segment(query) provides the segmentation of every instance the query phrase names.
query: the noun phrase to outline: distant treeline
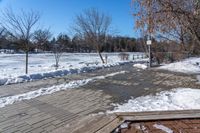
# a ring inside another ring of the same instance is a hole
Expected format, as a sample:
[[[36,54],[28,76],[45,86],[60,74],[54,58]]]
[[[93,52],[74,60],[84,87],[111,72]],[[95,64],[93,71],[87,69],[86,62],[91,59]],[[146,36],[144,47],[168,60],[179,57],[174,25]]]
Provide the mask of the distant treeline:
[[[96,52],[95,47],[94,45],[88,44],[86,40],[79,39],[79,37],[76,37],[76,36],[71,39],[68,35],[64,34],[61,34],[57,36],[50,40],[45,40],[45,42],[37,41],[31,41],[29,44],[29,48],[31,52],[38,52],[53,51],[54,49],[54,45],[57,44],[62,44],[63,48],[64,46],[63,52]],[[114,37],[109,36],[105,41],[105,43],[101,45],[101,52],[142,52],[145,50],[144,49],[141,44],[141,39],[137,39],[135,38],[118,36]],[[0,49],[11,49],[17,52],[23,51],[23,45],[21,45],[20,40],[13,42],[15,41],[10,40],[5,37],[2,36],[0,39]]]
[[[68,35],[64,34],[60,34],[57,36],[50,40],[41,41],[37,40],[37,41],[34,40],[29,43],[29,48],[31,52],[49,52],[54,51],[55,47],[54,48],[55,44],[62,44],[63,50],[63,52],[78,52],[85,53],[96,52],[95,49],[95,45],[89,44],[88,44],[86,40],[80,39],[76,36],[71,39]],[[101,46],[101,52],[148,52],[148,49],[146,43],[147,38],[146,37],[142,38],[135,38],[119,36],[111,37],[113,36],[108,36],[104,43]],[[153,38],[152,51],[153,52],[174,52],[183,51],[181,45],[175,42],[161,41],[157,41]],[[0,36],[0,49],[10,49],[15,51],[16,52],[22,52],[24,48],[21,44],[20,40],[16,41],[8,40],[10,39],[4,36]]]

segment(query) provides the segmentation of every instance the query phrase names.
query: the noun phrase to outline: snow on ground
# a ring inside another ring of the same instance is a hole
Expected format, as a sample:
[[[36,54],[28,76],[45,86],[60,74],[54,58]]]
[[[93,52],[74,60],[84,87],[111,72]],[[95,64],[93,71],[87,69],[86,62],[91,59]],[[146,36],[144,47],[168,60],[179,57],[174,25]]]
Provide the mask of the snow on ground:
[[[174,110],[179,110],[196,109],[200,109],[200,89],[182,88],[178,88],[170,91],[165,91],[158,93],[155,95],[141,96],[143,97],[134,98],[130,99],[127,103],[121,105],[117,104],[113,104],[116,106],[113,111],[108,111],[108,113],[121,112],[132,112],[151,111],[155,111]]]
[[[160,125],[156,124],[152,125],[156,128],[161,130],[167,133],[174,133],[172,132],[174,131],[169,128],[163,125],[158,124]]]
[[[192,73],[200,73],[200,58],[188,58],[190,59],[186,59],[182,61],[174,63],[169,64],[159,67],[159,69],[161,69],[177,72],[190,73],[194,74]]]
[[[119,56],[118,58],[119,53],[102,53],[104,58],[106,54],[108,58],[108,64],[102,64],[98,55],[94,53],[87,54],[79,53],[66,53],[61,57],[59,65],[60,63],[60,65],[58,69],[56,71],[54,66],[55,62],[54,55],[52,54],[30,54],[29,57],[29,74],[25,76],[25,55],[21,54],[0,54],[0,85],[4,85],[13,83],[17,83],[36,80],[47,78],[51,78],[70,74],[86,72],[102,68],[115,66],[118,65],[132,61],[133,57],[133,55],[142,55],[142,53],[129,53],[129,57],[131,58],[127,61],[125,62],[120,60]]]
[[[147,69],[147,65],[143,64],[142,64],[136,63],[138,64],[134,64],[133,67],[141,69]]]
[[[32,91],[25,93],[12,96],[11,96],[0,98],[0,108],[5,107],[7,105],[12,104],[19,101],[32,99],[41,96],[51,94],[56,92],[65,90],[70,89],[77,88],[81,86],[83,86],[89,83],[90,82],[94,82],[98,80],[105,79],[105,78],[114,76],[119,74],[123,74],[127,72],[125,71],[121,71],[119,72],[113,73],[102,76],[98,76],[86,79],[80,80],[72,81],[68,83],[57,85],[51,87],[38,89],[39,90]]]

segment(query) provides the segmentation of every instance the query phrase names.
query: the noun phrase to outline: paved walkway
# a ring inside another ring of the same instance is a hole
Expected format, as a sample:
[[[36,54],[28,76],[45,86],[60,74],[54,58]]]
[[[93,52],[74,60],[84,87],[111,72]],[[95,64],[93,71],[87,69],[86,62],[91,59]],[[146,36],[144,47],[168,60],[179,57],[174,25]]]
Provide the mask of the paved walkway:
[[[94,82],[81,87],[75,89],[71,89],[64,91],[57,92],[53,94],[39,97],[34,99],[21,101],[5,107],[0,109],[0,132],[6,133],[6,132],[10,133],[15,132],[23,133],[28,132],[38,133],[47,132],[58,132],[62,131],[66,132],[70,132],[67,128],[74,124],[72,122],[82,119],[90,114],[101,112],[112,109],[111,103],[115,102],[122,103],[126,100],[130,99],[132,96],[137,97],[146,95],[150,94],[154,94],[161,91],[179,87],[183,87],[200,88],[194,75],[187,75],[176,73],[171,73],[163,71],[154,70],[150,71],[145,69],[144,71],[133,68],[131,64],[121,66],[99,70],[93,72],[76,75],[67,76],[60,78],[49,79],[26,83],[10,85],[6,86],[0,86],[0,97],[10,96],[27,92],[38,89],[44,87],[48,87],[57,84],[66,83],[72,80],[83,79],[125,70],[129,73],[118,75]]]

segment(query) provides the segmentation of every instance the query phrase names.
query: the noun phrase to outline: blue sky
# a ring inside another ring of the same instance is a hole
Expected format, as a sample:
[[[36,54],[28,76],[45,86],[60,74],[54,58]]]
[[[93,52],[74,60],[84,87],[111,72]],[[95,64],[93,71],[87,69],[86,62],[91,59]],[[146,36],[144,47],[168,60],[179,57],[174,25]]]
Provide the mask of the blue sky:
[[[55,34],[64,33],[70,34],[69,30],[71,25],[73,25],[73,21],[76,15],[80,13],[85,9],[93,7],[98,9],[103,12],[109,14],[112,18],[113,25],[114,29],[117,29],[118,33],[116,34],[124,36],[136,37],[138,36],[135,30],[134,29],[134,20],[131,14],[131,0],[1,0],[0,7],[2,10],[5,8],[11,7],[15,12],[17,12],[22,9],[26,11],[27,10],[31,10],[38,11],[41,13],[41,17],[40,26],[46,28],[50,28],[51,32]]]

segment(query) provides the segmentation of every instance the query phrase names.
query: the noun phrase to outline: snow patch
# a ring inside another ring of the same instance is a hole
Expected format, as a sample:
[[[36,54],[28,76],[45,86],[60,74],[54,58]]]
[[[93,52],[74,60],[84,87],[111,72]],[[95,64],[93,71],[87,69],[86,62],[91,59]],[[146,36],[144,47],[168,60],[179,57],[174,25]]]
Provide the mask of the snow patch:
[[[170,91],[165,91],[158,93],[155,95],[149,95],[131,99],[126,103],[121,105],[117,104],[114,104],[114,106],[116,106],[113,111],[109,111],[106,113],[123,112],[132,112],[151,111],[155,111],[174,110],[179,110],[196,109],[200,109],[200,89],[182,88],[178,88]]]
[[[82,73],[89,72],[100,69],[105,68],[114,67],[112,66],[122,65],[128,62],[123,62],[125,63],[117,63],[105,65],[99,66],[92,66],[84,67],[77,69],[77,68],[66,70],[58,70],[50,72],[43,73],[39,73],[27,75],[23,75],[16,77],[6,78],[0,79],[0,85],[6,85],[10,84],[19,83],[25,82],[38,80],[43,79],[50,78],[59,77],[70,74]]]
[[[90,82],[94,82],[98,80],[104,79],[110,77],[120,74],[123,74],[127,72],[125,71],[119,71],[121,72],[117,72],[105,75],[106,76],[98,76],[86,79],[81,80],[71,81],[69,83],[57,85],[51,87],[38,89],[39,90],[31,91],[26,93],[20,94],[13,96],[6,97],[0,98],[0,108],[5,107],[7,105],[12,104],[18,101],[27,100],[35,98],[41,96],[51,94],[56,92],[63,91],[68,89],[77,88],[81,86],[83,86],[89,83]]]
[[[120,125],[120,129],[128,128],[129,123],[124,123]]]
[[[173,131],[169,128],[163,125],[161,125],[155,124],[152,126],[163,131],[167,133],[173,133]]]
[[[200,73],[200,58],[191,58],[178,62],[169,64],[159,67],[159,69],[162,69],[176,72],[189,73],[193,74],[194,73]]]
[[[134,64],[133,67],[141,69],[147,69],[147,66],[143,64]]]

